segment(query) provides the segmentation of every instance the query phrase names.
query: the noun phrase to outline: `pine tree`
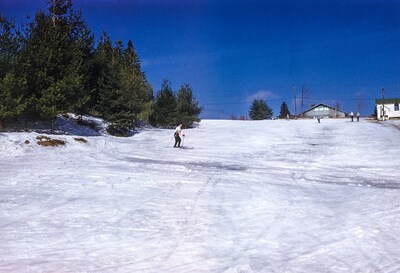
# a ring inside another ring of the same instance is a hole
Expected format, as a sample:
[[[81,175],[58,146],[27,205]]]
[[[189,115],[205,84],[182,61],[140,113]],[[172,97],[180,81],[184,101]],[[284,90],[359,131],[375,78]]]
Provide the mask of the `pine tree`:
[[[135,121],[139,119],[147,123],[149,118],[150,113],[149,110],[152,103],[153,97],[153,91],[150,85],[147,81],[145,74],[141,68],[141,62],[134,48],[133,44],[131,40],[129,40],[126,48],[123,52],[122,57],[122,61],[123,67],[121,73],[122,85],[122,89],[128,94],[129,106],[132,109]]]
[[[94,83],[95,94],[92,97],[94,104],[96,110],[100,116],[106,119],[113,113],[114,102],[117,98],[117,94],[116,92],[120,87],[120,68],[121,70],[120,61],[119,50],[115,47],[114,47],[110,38],[106,33],[103,33],[100,39],[99,45],[95,51],[95,61],[96,71]]]
[[[180,121],[177,123],[184,123],[188,128],[192,126],[194,122],[199,122],[200,120],[199,116],[203,108],[198,106],[198,101],[194,98],[192,90],[189,84],[186,84],[181,86],[176,95],[177,99],[177,119]]]
[[[287,116],[290,116],[290,113],[287,105],[286,102],[282,102],[280,110],[280,113],[279,118],[284,119],[282,118],[287,118]]]
[[[90,87],[90,97],[89,106],[93,115],[104,117],[108,115],[109,101],[111,98],[111,90],[118,88],[118,81],[117,72],[114,68],[113,55],[113,48],[111,39],[106,32],[103,32],[100,38],[98,45],[93,54],[92,67],[89,77]]]
[[[375,106],[371,115],[371,117],[375,118],[376,120],[378,115],[377,112],[377,107]]]
[[[129,41],[126,48],[124,49],[122,42],[118,41],[113,45],[109,36],[104,32],[98,46],[94,54],[93,71],[91,75],[94,90],[91,103],[96,110],[97,114],[101,116],[110,123],[109,132],[121,135],[125,135],[130,129],[134,128],[135,122],[140,118],[148,119],[150,106],[153,99],[153,92],[151,87],[148,83],[145,76],[140,66],[140,61],[133,47],[133,43]],[[139,115],[146,111],[148,114]]]
[[[72,103],[74,103],[72,111],[81,116],[85,114],[89,113],[90,91],[90,72],[92,68],[93,61],[94,45],[94,35],[88,27],[86,23],[83,19],[82,15],[79,11],[79,13],[73,13],[71,20],[73,22],[74,30],[71,35],[73,39],[76,43],[81,59],[79,68],[78,72],[81,77],[79,83],[83,87],[77,90],[76,91],[76,100]]]
[[[0,79],[0,129],[5,128],[6,121],[15,119],[22,113],[26,106],[23,97],[21,90],[25,90],[26,82],[21,78],[16,77],[13,73],[7,73],[6,76]]]
[[[16,64],[17,58],[17,54],[19,46],[18,39],[17,31],[15,25],[13,21],[9,20],[4,16],[0,14],[0,77],[3,78],[8,72],[13,72]]]
[[[165,78],[162,83],[160,91],[157,94],[152,116],[152,123],[157,126],[164,127],[170,127],[176,125],[177,121],[177,105],[176,98],[172,89],[170,81]]]
[[[16,118],[20,115],[25,108],[25,103],[22,95],[26,87],[26,82],[18,73],[18,52],[20,44],[18,30],[16,30],[14,23],[0,14],[0,129],[4,129],[6,122]]]
[[[105,118],[110,124],[108,130],[111,134],[120,135],[122,136],[127,134],[129,130],[133,128],[137,110],[134,94],[135,91],[132,85],[130,85],[133,74],[129,71],[128,66],[124,59],[124,51],[122,41],[117,41],[116,45],[113,49],[113,53],[111,62],[112,68],[115,72],[116,82],[113,89],[110,90],[110,99],[108,102],[109,106],[108,110],[108,114]]]
[[[35,117],[40,117],[53,122],[56,115],[64,111],[82,110],[85,99],[84,78],[82,65],[84,61],[85,50],[90,50],[90,34],[83,21],[80,14],[76,13],[72,10],[72,0],[48,0],[49,10],[48,14],[42,11],[38,11],[34,19],[29,25],[25,45],[21,51],[21,62],[24,74],[27,80],[27,89],[26,96],[28,103],[26,114]]]
[[[272,109],[268,106],[265,100],[261,99],[254,99],[251,106],[249,111],[249,115],[250,119],[255,120],[259,120],[268,119],[272,118],[273,114],[273,113]]]

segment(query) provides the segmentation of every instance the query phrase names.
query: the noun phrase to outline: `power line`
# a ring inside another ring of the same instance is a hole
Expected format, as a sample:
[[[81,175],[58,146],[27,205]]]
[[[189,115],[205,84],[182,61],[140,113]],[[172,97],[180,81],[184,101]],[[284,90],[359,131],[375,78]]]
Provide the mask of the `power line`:
[[[304,100],[329,100],[346,101],[350,101],[367,100],[376,100],[376,98],[304,98]]]
[[[229,105],[246,104],[251,104],[252,102],[253,101],[246,100],[245,101],[231,102],[223,102],[207,103],[203,103],[203,105]],[[268,102],[279,101],[291,99],[292,98],[288,97],[286,98],[268,99],[265,100]]]
[[[313,101],[311,100],[328,101],[374,101],[377,99],[375,98],[323,98],[320,97],[316,98],[304,98],[304,100]],[[212,105],[238,105],[251,104],[251,101],[245,100],[246,101],[230,102],[210,102],[202,103],[203,105],[207,105],[211,106]],[[264,101],[268,102],[272,102],[289,100],[294,99],[291,97],[283,97],[285,98],[267,99]],[[400,97],[400,95],[396,96],[395,94],[395,97]]]

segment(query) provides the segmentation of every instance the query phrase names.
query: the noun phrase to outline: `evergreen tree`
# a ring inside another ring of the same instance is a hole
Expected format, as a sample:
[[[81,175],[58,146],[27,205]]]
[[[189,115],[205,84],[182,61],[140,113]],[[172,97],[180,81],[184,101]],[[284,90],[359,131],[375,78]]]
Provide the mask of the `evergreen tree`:
[[[101,57],[100,62],[101,72],[100,77],[98,82],[99,86],[99,103],[97,104],[97,108],[100,115],[109,123],[108,130],[111,134],[118,135],[125,135],[130,129],[134,127],[134,115],[130,98],[122,80],[123,70],[124,69],[122,59],[123,46],[121,41],[117,41],[114,47],[110,39],[105,33],[101,39],[102,41],[98,49]]]
[[[17,59],[17,54],[19,46],[17,31],[15,27],[14,22],[9,20],[4,16],[0,13],[0,77],[2,78],[10,72],[14,72],[15,67]]]
[[[132,81],[133,75],[124,59],[124,51],[122,41],[117,41],[116,45],[113,49],[112,60],[111,64],[112,68],[115,72],[115,78],[117,81],[114,88],[110,90],[110,97],[108,110],[108,114],[105,118],[110,124],[108,131],[113,134],[122,135],[126,135],[128,131],[134,127],[134,123],[138,109],[137,108],[137,102],[135,96],[135,86],[131,85]]]
[[[133,43],[130,40],[125,50],[121,41],[117,41],[114,47],[107,33],[104,33],[96,50],[94,56],[94,71],[92,76],[95,92],[91,102],[95,107],[97,114],[106,119],[110,124],[110,132],[123,135],[129,130],[134,128],[134,123],[140,118],[148,119],[148,115],[139,115],[148,110],[154,95],[151,87],[148,83],[140,66],[140,61],[133,47]]]
[[[374,106],[373,113],[372,112],[371,117],[375,118],[376,119],[378,115],[377,112],[377,108],[378,107]]]
[[[140,60],[134,48],[133,44],[131,40],[128,40],[127,48],[123,51],[122,58],[122,69],[121,74],[122,89],[126,92],[128,96],[129,104],[130,109],[132,109],[135,121],[136,120],[140,119],[147,122],[150,114],[149,110],[152,103],[153,97],[153,91],[149,83],[148,83],[144,73],[141,68]]]
[[[290,116],[290,113],[287,105],[286,102],[282,102],[280,110],[280,113],[279,118],[287,118],[287,116]]]
[[[112,67],[113,51],[112,40],[104,31],[100,37],[98,45],[94,52],[92,62],[92,68],[89,75],[90,97],[89,106],[91,110],[90,113],[99,116],[106,116],[108,111],[108,102],[110,90],[117,88],[118,84],[117,73]]]
[[[259,120],[268,119],[272,118],[273,114],[273,113],[272,109],[268,106],[265,100],[261,99],[254,99],[251,106],[249,111],[249,115],[250,119],[255,120]]]
[[[117,100],[117,91],[120,87],[121,83],[119,78],[121,68],[119,64],[120,57],[117,48],[114,47],[110,38],[107,33],[103,33],[100,39],[100,41],[94,53],[94,62],[93,83],[93,92],[91,96],[91,103],[96,111],[93,114],[101,116],[107,120],[113,113],[114,102]]]
[[[90,72],[92,68],[93,61],[94,43],[94,35],[88,27],[86,23],[83,19],[82,15],[79,11],[79,13],[73,13],[71,20],[73,22],[73,26],[74,30],[71,35],[73,40],[75,41],[82,58],[80,64],[78,73],[81,75],[82,82],[78,83],[84,86],[76,91],[76,99],[74,102],[73,111],[80,115],[84,114],[89,113],[90,91]]]
[[[154,104],[152,119],[153,124],[157,126],[166,127],[170,127],[176,125],[177,121],[177,105],[176,98],[172,89],[170,81],[165,78],[162,83],[160,91],[157,93],[156,100]]]
[[[27,90],[26,94],[28,105],[26,114],[35,117],[40,117],[44,119],[51,120],[53,125],[54,118],[57,114],[65,111],[82,110],[84,103],[87,99],[85,96],[83,66],[85,54],[91,48],[91,39],[90,32],[86,27],[79,13],[75,13],[72,9],[72,0],[48,0],[49,9],[49,13],[39,11],[28,27],[26,41],[21,53],[21,59],[24,75],[27,80]]]
[[[21,78],[16,77],[13,73],[7,73],[6,76],[0,79],[0,130],[5,127],[6,121],[15,119],[17,117],[22,113],[26,106],[24,102],[23,96],[21,90],[25,90],[26,82]]]
[[[18,66],[17,62],[19,45],[20,40],[18,31],[16,29],[14,23],[0,14],[0,129],[4,129],[6,121],[17,118],[21,114],[25,107],[24,99],[22,95],[26,87],[26,83],[24,79],[18,75],[17,70]]]
[[[179,122],[184,124],[190,128],[194,122],[199,122],[200,120],[199,116],[203,108],[198,106],[198,101],[194,98],[192,90],[189,84],[186,84],[181,86],[176,95],[177,99],[177,118]]]

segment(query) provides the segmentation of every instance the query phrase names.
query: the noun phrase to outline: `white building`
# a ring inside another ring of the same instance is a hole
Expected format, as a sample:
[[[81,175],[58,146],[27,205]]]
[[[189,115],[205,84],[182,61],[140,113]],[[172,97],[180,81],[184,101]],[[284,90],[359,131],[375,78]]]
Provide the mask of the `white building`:
[[[306,118],[317,118],[315,117],[325,118],[330,117],[328,118],[345,117],[346,113],[333,107],[320,103],[321,104],[314,105],[309,109],[302,114]]]
[[[400,98],[393,98],[391,99],[383,99],[385,100],[379,99],[375,100],[377,113],[377,118],[380,120],[391,119],[396,118],[400,118],[400,112],[399,108],[400,102]],[[383,109],[383,104],[384,106],[384,112]]]

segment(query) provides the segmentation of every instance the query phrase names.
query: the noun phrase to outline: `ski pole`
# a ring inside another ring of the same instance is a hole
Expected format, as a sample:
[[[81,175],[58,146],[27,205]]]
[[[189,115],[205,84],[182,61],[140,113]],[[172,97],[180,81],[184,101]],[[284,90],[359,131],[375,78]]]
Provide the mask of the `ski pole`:
[[[183,135],[182,143],[181,147],[183,147],[184,139],[185,139],[185,135]]]

